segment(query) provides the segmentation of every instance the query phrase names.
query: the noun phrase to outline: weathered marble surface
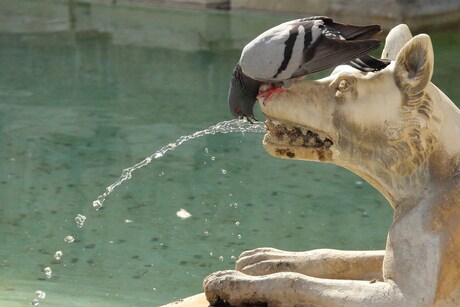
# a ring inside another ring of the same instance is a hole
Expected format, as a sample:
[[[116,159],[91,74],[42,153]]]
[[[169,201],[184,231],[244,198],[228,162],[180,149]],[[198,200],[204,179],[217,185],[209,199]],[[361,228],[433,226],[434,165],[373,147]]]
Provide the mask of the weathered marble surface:
[[[394,219],[388,233],[386,249],[381,251],[346,251],[323,249],[300,252],[283,251],[271,248],[260,248],[242,253],[237,261],[235,270],[215,272],[207,277],[203,284],[207,299],[212,303],[226,302],[236,306],[266,302],[270,306],[458,306],[460,301],[460,144],[457,140],[460,129],[460,109],[431,82],[434,65],[433,47],[429,35],[421,34],[412,38],[407,26],[401,25],[389,32],[382,56],[392,60],[391,64],[379,72],[363,73],[345,65],[337,67],[329,77],[314,81],[304,80],[296,83],[288,90],[273,97],[269,103],[259,103],[264,114],[269,132],[264,139],[264,148],[275,157],[333,163],[353,171],[375,187],[388,201],[394,211]]]
[[[204,293],[200,293],[200,294],[195,295],[184,299],[173,302],[163,306],[161,307],[207,307],[209,306],[209,302],[208,302]]]

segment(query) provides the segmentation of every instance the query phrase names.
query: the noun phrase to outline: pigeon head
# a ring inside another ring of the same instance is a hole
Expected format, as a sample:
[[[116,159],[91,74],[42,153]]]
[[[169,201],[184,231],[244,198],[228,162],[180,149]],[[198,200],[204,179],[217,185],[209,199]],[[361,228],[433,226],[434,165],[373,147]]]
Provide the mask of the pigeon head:
[[[230,111],[232,115],[238,118],[246,118],[248,121],[255,120],[253,112],[253,109],[259,89],[259,86],[263,83],[247,76],[243,73],[241,68],[238,63],[235,68],[233,73],[228,96],[228,102]]]

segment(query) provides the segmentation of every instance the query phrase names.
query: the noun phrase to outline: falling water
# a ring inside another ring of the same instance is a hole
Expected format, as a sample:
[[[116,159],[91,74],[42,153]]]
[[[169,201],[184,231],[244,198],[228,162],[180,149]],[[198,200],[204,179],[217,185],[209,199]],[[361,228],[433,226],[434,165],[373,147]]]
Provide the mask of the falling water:
[[[236,120],[222,121],[206,129],[179,138],[174,142],[163,147],[140,162],[123,170],[121,175],[114,183],[107,187],[104,193],[98,196],[96,200],[93,201],[93,207],[97,210],[101,208],[105,200],[114,189],[119,186],[125,181],[130,179],[134,171],[147,165],[155,159],[161,158],[168,152],[174,150],[185,142],[207,135],[213,135],[219,133],[223,134],[240,132],[263,133],[267,131],[262,123],[258,122],[251,124],[245,121],[234,119]],[[34,298],[29,302],[34,306],[39,305],[40,301],[45,298],[46,293],[41,290],[37,290]],[[86,216],[79,214],[75,218],[75,223],[78,228],[83,228]],[[52,278],[53,273],[51,267],[47,266],[42,270],[46,277],[48,279]],[[54,253],[54,261],[61,261],[64,253],[60,250],[59,250]],[[71,244],[75,242],[75,237],[72,235],[68,235],[63,239],[66,243]],[[189,213],[184,210],[179,217],[183,218],[187,218],[186,213]],[[218,258],[223,262],[223,255]],[[222,174],[226,174],[226,171],[222,169]],[[238,233],[239,239],[241,237]]]
[[[174,150],[185,142],[204,136],[218,133],[227,134],[225,133],[246,132],[263,133],[267,131],[262,123],[258,122],[251,124],[243,120],[233,119],[235,120],[223,121],[218,123],[208,128],[179,138],[174,142],[163,147],[140,162],[123,170],[121,175],[114,183],[107,187],[104,193],[98,196],[96,200],[93,201],[93,207],[97,210],[103,207],[103,203],[110,193],[112,193],[114,189],[120,185],[125,181],[130,179],[134,171],[148,165],[154,159],[162,158],[167,152]]]

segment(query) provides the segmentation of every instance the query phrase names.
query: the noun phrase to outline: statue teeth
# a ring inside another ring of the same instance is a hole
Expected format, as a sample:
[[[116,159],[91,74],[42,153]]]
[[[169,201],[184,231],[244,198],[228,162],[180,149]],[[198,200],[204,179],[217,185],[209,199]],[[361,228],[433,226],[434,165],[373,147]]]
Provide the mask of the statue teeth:
[[[293,126],[290,124],[285,124],[285,127],[289,130],[294,130],[294,126]]]
[[[309,130],[305,127],[300,127],[301,130],[303,135],[307,135],[307,134]]]
[[[324,147],[328,148],[333,145],[333,141],[326,136],[313,131],[306,127],[302,126],[296,126],[291,123],[282,123],[276,120],[268,118],[265,123],[266,127],[281,143],[288,144],[295,146],[320,147]]]

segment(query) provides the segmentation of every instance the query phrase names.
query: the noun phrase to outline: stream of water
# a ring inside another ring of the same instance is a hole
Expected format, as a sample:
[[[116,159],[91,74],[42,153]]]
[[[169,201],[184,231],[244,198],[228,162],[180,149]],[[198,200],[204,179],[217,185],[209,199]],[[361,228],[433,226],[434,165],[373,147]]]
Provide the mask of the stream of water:
[[[0,162],[0,306],[21,307],[32,304],[50,307],[94,307],[157,306],[200,292],[203,279],[212,272],[234,268],[237,257],[242,251],[265,246],[298,251],[319,248],[352,249],[383,249],[392,214],[386,200],[361,178],[335,165],[273,158],[262,147],[263,124],[250,125],[236,120],[220,122],[230,117],[226,101],[231,73],[244,45],[263,31],[293,17],[221,12],[210,10],[197,11],[94,4],[87,1],[7,0],[0,2]],[[460,35],[457,29],[427,30],[433,42],[436,61],[432,82],[456,103],[460,101],[458,79]],[[263,117],[256,105],[256,118]]]
[[[148,156],[143,160],[130,167],[124,169],[118,179],[106,188],[105,192],[97,197],[92,204],[95,210],[101,209],[105,200],[115,189],[126,181],[132,178],[132,173],[137,170],[150,164],[154,159],[158,159],[162,157],[167,153],[176,149],[184,143],[207,135],[235,133],[265,133],[266,129],[263,123],[259,122],[250,123],[245,120],[234,119],[234,120],[223,121],[211,126],[206,129],[198,131],[192,134],[181,136],[175,141],[164,146]],[[40,302],[46,298],[46,292],[41,290],[35,290],[35,296],[31,301],[31,305],[36,306],[40,304]],[[86,216],[82,214],[78,214],[74,219],[75,223],[78,228],[83,228],[86,220]],[[47,266],[42,270],[47,280],[53,277],[53,272],[51,266]],[[60,262],[64,254],[63,250],[56,250],[53,255],[54,261]],[[75,242],[75,237],[72,235],[68,235],[64,238],[64,242],[70,244]],[[191,215],[183,209],[177,213],[179,217],[187,218]]]
[[[97,210],[103,207],[103,204],[105,200],[113,191],[116,187],[122,184],[125,180],[129,180],[131,177],[133,172],[151,163],[153,159],[157,159],[163,157],[168,152],[174,150],[184,143],[191,140],[204,136],[219,133],[225,134],[228,133],[235,133],[239,132],[244,133],[246,132],[251,133],[265,133],[266,131],[264,124],[260,122],[249,123],[247,120],[232,119],[234,120],[223,121],[211,126],[208,128],[186,136],[182,136],[172,143],[170,143],[159,150],[150,155],[140,162],[130,167],[124,169],[121,175],[116,181],[106,188],[105,192],[97,197],[97,199],[93,201],[93,207]],[[77,225],[81,225],[81,218],[77,219]]]

